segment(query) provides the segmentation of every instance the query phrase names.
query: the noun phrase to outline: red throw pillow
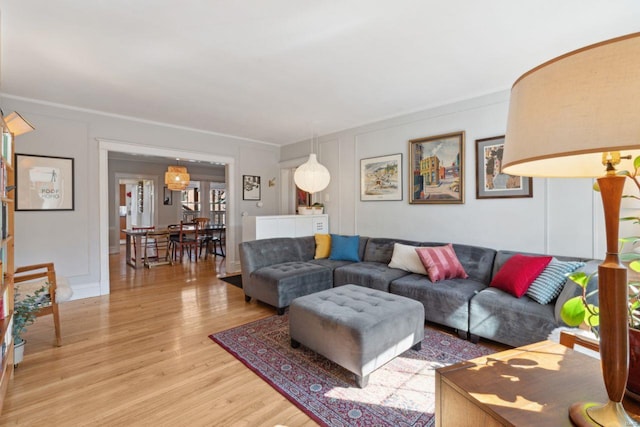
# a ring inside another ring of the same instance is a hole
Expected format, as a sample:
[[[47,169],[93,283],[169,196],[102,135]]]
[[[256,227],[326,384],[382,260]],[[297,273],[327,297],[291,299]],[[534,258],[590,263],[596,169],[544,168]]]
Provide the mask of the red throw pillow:
[[[455,278],[467,278],[468,276],[463,267],[459,261],[451,244],[445,246],[433,247],[420,247],[415,249],[422,263],[427,271],[429,277],[432,282],[436,282],[440,280]]]
[[[495,287],[511,294],[519,298],[525,294],[532,283],[544,270],[551,260],[552,256],[528,256],[517,254],[507,260],[491,281],[490,286]]]

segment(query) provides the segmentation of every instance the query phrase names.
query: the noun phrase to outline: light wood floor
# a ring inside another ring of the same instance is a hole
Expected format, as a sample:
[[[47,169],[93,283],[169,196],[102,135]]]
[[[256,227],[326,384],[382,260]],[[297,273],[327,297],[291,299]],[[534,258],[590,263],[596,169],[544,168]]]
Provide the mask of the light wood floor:
[[[41,317],[28,329],[25,359],[16,370],[0,418],[0,425],[97,426],[267,426],[284,425],[293,426],[316,425],[311,419],[228,353],[208,338],[210,334],[275,314],[274,309],[256,303],[246,304],[242,290],[217,279],[217,275],[224,275],[224,260],[219,257],[202,262],[135,270],[125,264],[122,256],[112,256],[110,260],[111,295],[61,304],[63,347],[55,348],[52,316]]]

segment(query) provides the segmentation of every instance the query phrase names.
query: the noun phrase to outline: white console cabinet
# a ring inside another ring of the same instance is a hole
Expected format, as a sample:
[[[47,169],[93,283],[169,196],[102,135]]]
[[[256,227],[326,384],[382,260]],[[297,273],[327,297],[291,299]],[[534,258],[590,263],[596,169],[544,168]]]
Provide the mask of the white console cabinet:
[[[242,241],[247,241],[278,237],[289,237],[312,236],[315,234],[324,234],[329,233],[329,219],[327,214],[319,215],[281,215],[259,216],[244,216],[242,219]]]

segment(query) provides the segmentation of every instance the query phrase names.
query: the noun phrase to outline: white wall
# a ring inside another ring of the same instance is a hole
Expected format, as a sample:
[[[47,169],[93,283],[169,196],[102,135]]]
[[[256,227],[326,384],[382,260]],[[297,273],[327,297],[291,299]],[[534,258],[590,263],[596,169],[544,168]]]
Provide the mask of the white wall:
[[[4,96],[0,100],[4,112],[19,111],[36,127],[36,131],[17,137],[16,151],[20,153],[67,157],[75,158],[75,207],[74,211],[48,212],[15,212],[15,253],[17,266],[53,260],[59,274],[67,276],[74,290],[74,298],[93,296],[109,291],[99,287],[105,279],[103,259],[108,256],[108,242],[103,245],[100,241],[100,197],[102,192],[100,182],[101,157],[98,140],[119,141],[143,149],[147,147],[213,155],[231,159],[236,166],[230,179],[237,183],[229,200],[236,206],[227,206],[237,218],[230,218],[233,225],[227,231],[228,241],[233,242],[227,256],[227,271],[238,271],[239,267],[236,243],[241,235],[239,213],[247,210],[251,214],[276,214],[276,188],[268,189],[263,185],[264,206],[260,209],[252,202],[243,202],[240,183],[243,174],[260,175],[264,182],[278,173],[279,147],[232,137],[139,121]],[[108,239],[108,231],[104,230],[104,239]]]
[[[330,215],[331,233],[357,234],[375,237],[391,237],[429,241],[452,242],[531,252],[603,258],[605,253],[604,230],[599,194],[592,192],[592,179],[533,179],[533,198],[491,199],[476,199],[475,140],[505,134],[509,92],[500,92],[383,121],[321,137],[318,158],[331,172],[331,183],[320,197],[325,200],[326,212]],[[465,204],[411,205],[408,201],[408,140],[465,130],[464,182]],[[397,153],[403,153],[403,201],[360,201],[359,177],[360,159]],[[308,140],[283,147],[281,155],[281,162],[300,157],[301,152],[308,153]]]

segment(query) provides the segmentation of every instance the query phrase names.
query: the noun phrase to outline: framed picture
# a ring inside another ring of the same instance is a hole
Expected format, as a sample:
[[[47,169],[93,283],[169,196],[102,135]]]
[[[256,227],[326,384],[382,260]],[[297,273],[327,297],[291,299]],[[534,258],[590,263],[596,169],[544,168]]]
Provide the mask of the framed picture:
[[[402,200],[402,154],[395,154],[385,156],[361,159],[360,162],[360,201],[393,201]]]
[[[501,172],[502,160],[505,139],[504,135],[490,138],[476,140],[476,199],[503,198],[532,197],[532,178],[509,175]]]
[[[243,175],[243,200],[261,200],[261,189],[260,176]]]
[[[464,204],[464,146],[465,132],[460,132],[409,140],[409,192],[410,204]]]
[[[163,204],[166,205],[172,205],[173,203],[173,192],[170,190],[165,186],[164,188],[163,195]]]
[[[15,153],[16,175],[16,211],[66,210],[74,210],[74,158],[69,158],[21,154]]]

